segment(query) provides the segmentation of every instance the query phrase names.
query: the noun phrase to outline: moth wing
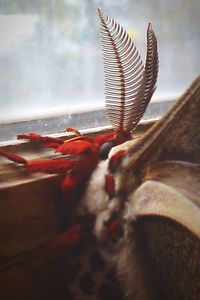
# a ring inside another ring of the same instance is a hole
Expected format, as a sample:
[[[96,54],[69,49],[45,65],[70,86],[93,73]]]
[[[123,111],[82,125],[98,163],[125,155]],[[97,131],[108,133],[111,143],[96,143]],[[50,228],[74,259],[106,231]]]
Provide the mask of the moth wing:
[[[151,180],[146,180],[130,197],[130,207],[127,218],[129,226],[134,227],[137,237],[138,244],[144,260],[145,266],[148,267],[149,276],[154,278],[156,284],[155,288],[159,295],[160,299],[197,299],[200,294],[200,262],[199,258],[200,250],[200,209],[198,205],[175,188],[164,183]]]
[[[193,163],[181,161],[175,161],[166,161],[160,162],[156,164],[150,165],[145,171],[143,179],[145,181],[152,180],[162,182],[178,191],[195,204],[200,208],[200,192],[199,188],[200,184],[200,164]]]
[[[132,170],[135,168],[140,167],[140,169],[144,169],[147,165],[166,160],[179,160],[191,162],[200,162],[200,82],[200,77],[198,77],[180,98],[172,107],[161,119],[160,121],[151,128],[147,132],[138,142],[130,147],[122,163],[123,168],[127,170]]]

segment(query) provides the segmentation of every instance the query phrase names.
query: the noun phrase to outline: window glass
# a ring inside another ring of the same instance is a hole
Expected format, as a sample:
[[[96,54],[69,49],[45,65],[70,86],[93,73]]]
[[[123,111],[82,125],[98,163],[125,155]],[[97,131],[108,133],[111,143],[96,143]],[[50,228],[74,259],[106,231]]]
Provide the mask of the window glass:
[[[54,124],[55,132],[63,130],[70,121],[71,116],[75,113],[100,109],[104,108],[104,80],[102,56],[99,34],[99,23],[97,11],[98,7],[121,23],[133,39],[144,61],[146,48],[146,30],[148,22],[151,22],[158,39],[160,68],[159,72],[158,87],[154,96],[153,101],[169,100],[178,96],[191,82],[198,75],[200,68],[199,52],[200,46],[200,9],[199,0],[107,0],[101,1],[93,0],[0,0],[0,101],[1,107],[0,122],[9,123],[16,121],[21,123],[13,126],[19,131],[32,131],[39,128],[28,126],[27,120],[34,119],[41,124],[41,132],[52,132],[48,121],[50,117],[58,117]],[[85,120],[84,124],[77,127],[98,126],[98,117],[91,120]],[[7,135],[10,130],[7,126],[1,125],[0,135]],[[156,116],[160,111],[160,107],[158,111],[152,111],[152,116]],[[39,120],[45,118],[44,124]],[[5,133],[3,128],[7,128]]]

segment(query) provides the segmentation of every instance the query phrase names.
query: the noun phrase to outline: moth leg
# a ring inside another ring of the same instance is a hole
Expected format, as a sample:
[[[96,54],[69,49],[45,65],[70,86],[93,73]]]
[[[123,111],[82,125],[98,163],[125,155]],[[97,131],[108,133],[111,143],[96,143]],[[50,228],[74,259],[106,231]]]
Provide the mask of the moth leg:
[[[74,161],[65,159],[58,159],[54,160],[50,159],[45,159],[43,160],[36,160],[28,161],[26,165],[26,168],[28,172],[43,172],[49,174],[66,174],[74,165]]]
[[[74,135],[78,137],[82,136],[82,135],[79,131],[74,128],[70,127],[69,127],[65,129],[65,132],[69,132],[74,133]]]
[[[63,140],[60,138],[45,136],[40,135],[36,133],[30,133],[26,134],[21,134],[17,135],[17,139],[23,139],[31,141],[29,142],[34,142],[42,145],[43,147],[48,148],[56,148],[63,144]]]
[[[9,160],[17,163],[20,164],[26,165],[27,163],[26,159],[25,159],[22,157],[13,153],[7,152],[9,151],[5,151],[1,149],[0,150],[0,155],[7,158]]]

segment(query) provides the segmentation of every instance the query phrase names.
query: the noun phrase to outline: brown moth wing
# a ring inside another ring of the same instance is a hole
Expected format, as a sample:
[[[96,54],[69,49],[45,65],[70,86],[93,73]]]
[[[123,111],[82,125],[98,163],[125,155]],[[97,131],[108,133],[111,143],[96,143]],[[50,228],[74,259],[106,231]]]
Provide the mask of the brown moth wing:
[[[192,162],[199,162],[200,154],[200,77],[198,77],[180,98],[158,123],[149,130],[137,143],[130,147],[125,157],[122,162],[122,169],[127,170],[133,170],[136,168],[142,169],[147,165],[166,160],[180,160]]]
[[[176,300],[180,299],[185,300],[193,300],[198,299],[200,292],[200,261],[199,257],[200,253],[200,209],[196,204],[186,197],[176,189],[163,183],[149,180],[141,185],[130,198],[130,205],[127,219],[129,226],[128,233],[130,240],[133,227],[136,234],[131,238],[137,240],[137,244],[143,257],[143,261],[140,267],[144,266],[146,274],[148,274],[148,281],[153,285],[156,292],[157,299],[168,300]]]
[[[145,171],[144,177],[143,179],[144,181],[148,180],[152,180],[161,182],[177,190],[200,208],[200,188],[199,190],[200,183],[200,165],[188,162],[178,161],[164,161],[158,164],[150,165]]]
[[[142,254],[141,267],[147,275],[147,285],[153,286],[156,294],[153,299],[172,300],[190,300],[198,299],[200,292],[200,197],[199,189],[200,179],[199,153],[200,149],[200,76],[164,117],[137,142],[129,148],[116,175],[120,183],[118,193],[124,194],[128,201],[127,226],[127,234],[130,238],[127,242],[127,250],[131,245],[131,240],[137,242],[137,248]],[[129,260],[124,263],[128,268]],[[152,299],[150,295],[146,299]],[[125,188],[125,179],[127,183]],[[121,272],[119,265],[119,273]]]
[[[142,299],[139,295],[136,300],[147,299],[175,300],[180,299],[198,299],[200,292],[199,256],[200,250],[200,217],[198,188],[199,184],[199,165],[198,167],[200,148],[200,76],[164,117],[139,140],[128,147],[127,154],[123,157],[118,169],[114,172],[115,176],[117,189],[116,194],[127,199],[128,205],[126,221],[126,230],[125,247],[118,257],[123,257],[123,253],[131,252],[132,256],[124,255],[123,263],[118,265],[118,270],[130,299],[134,299],[136,291],[143,291],[145,285],[148,292]],[[134,265],[130,270],[130,262],[136,260],[140,252],[142,256],[136,273]],[[140,283],[133,289],[133,283],[141,272],[140,282],[144,281],[142,287]]]

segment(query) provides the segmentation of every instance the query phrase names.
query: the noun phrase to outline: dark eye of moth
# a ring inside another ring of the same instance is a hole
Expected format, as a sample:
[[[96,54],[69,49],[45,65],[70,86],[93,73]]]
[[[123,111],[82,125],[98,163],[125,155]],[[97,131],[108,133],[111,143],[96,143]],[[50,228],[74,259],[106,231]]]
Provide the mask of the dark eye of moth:
[[[103,144],[102,145],[100,149],[100,158],[103,160],[107,159],[109,153],[112,147],[114,147],[114,143],[112,142],[107,142]]]

